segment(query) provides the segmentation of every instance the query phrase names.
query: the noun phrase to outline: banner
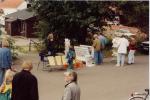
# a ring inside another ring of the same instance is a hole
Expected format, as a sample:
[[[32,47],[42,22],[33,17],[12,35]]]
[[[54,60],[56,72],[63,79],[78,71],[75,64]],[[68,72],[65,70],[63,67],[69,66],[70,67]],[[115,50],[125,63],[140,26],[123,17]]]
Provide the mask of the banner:
[[[87,67],[91,67],[95,65],[93,63],[94,63],[94,60],[93,60],[93,53],[94,53],[94,49],[91,46],[87,46],[87,45],[74,46],[75,52],[76,53],[76,59],[81,60],[81,61],[85,61],[86,62],[86,65]],[[93,50],[93,51],[92,50]],[[93,53],[92,52],[93,52]]]
[[[88,48],[85,47],[75,46],[74,47],[76,55],[76,59],[83,61],[86,61],[85,57],[86,55],[90,55]]]

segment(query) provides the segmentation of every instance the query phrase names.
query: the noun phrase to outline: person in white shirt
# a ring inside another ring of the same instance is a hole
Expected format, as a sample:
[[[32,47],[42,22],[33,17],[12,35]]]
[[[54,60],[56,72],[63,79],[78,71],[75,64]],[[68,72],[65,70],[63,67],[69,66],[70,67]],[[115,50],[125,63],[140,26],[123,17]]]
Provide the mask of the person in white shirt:
[[[125,37],[123,34],[119,40],[118,48],[117,53],[117,65],[115,66],[124,66],[125,56],[127,53],[127,47],[129,46],[129,42]]]
[[[122,37],[117,36],[113,38],[112,43],[113,44],[112,47],[112,58],[113,56],[112,61],[116,60],[114,61],[116,61],[118,52],[117,54],[117,52],[119,43],[119,39]]]

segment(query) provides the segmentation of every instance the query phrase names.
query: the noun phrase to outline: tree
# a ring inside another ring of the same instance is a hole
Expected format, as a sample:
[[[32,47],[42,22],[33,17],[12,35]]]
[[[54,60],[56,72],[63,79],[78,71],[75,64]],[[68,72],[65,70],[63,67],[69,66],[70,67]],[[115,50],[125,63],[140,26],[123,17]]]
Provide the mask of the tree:
[[[106,6],[106,2],[101,2],[83,1],[45,1],[35,0],[37,1],[33,3],[33,9],[37,12],[39,20],[44,22],[48,22],[49,24],[49,31],[52,32],[57,33],[54,35],[59,35],[59,37],[67,37],[73,39],[73,38],[77,40],[78,42],[82,43],[86,42],[85,41],[83,37],[86,37],[87,29],[89,26],[89,25],[93,23],[96,27],[97,26],[101,27],[102,26],[100,22],[102,18],[102,16],[105,12]]]
[[[102,28],[101,27],[105,24],[104,19],[106,18],[110,20],[113,20],[116,15],[122,16],[121,17],[121,23],[125,25],[136,26],[140,27],[143,29],[147,28],[148,30],[149,15],[148,17],[149,11],[149,6],[148,1],[87,1],[89,0],[81,1],[63,1],[37,0],[33,2],[32,3],[32,7],[33,9],[37,14],[39,21],[40,21],[38,27],[37,25],[38,30],[38,34],[39,32],[43,38],[45,38],[49,32],[53,32],[58,41],[58,44],[62,45],[62,40],[59,39],[64,39],[65,37],[76,40],[79,43],[85,43],[85,39],[87,35],[87,28],[90,28],[91,23],[94,27]],[[109,9],[111,7],[115,7],[118,9],[115,11]],[[121,15],[120,11],[121,12],[123,13]]]
[[[133,1],[125,1],[123,2],[118,2],[118,7],[122,10],[123,14],[124,20],[122,20],[122,23],[129,26],[135,26],[141,28],[141,30],[147,33],[149,33],[148,29],[149,29],[148,25],[149,27],[149,2],[147,1],[135,1],[137,2]]]

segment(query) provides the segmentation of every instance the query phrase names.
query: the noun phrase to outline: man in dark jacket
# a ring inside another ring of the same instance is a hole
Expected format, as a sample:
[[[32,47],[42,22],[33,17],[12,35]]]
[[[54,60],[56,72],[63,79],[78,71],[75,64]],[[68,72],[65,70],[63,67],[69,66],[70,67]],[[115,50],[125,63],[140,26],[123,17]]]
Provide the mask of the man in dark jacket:
[[[49,55],[55,56],[55,44],[56,46],[54,39],[53,33],[50,33],[47,38],[46,43],[46,45],[48,52]]]
[[[12,99],[10,100],[39,100],[38,91],[38,86],[36,77],[33,75],[32,75],[30,71],[32,70],[32,63],[28,61],[27,61],[23,63],[22,66],[23,70],[14,76],[14,78],[12,82]]]

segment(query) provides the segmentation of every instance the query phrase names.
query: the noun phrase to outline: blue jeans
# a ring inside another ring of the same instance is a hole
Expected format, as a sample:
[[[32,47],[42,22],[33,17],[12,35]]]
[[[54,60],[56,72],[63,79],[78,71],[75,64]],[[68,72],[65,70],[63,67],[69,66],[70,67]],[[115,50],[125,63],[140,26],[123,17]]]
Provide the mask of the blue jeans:
[[[95,64],[97,64],[97,65],[102,63],[102,56],[101,51],[94,51],[94,56]]]
[[[117,55],[117,65],[119,66],[121,66],[119,65],[124,66],[125,58],[125,54],[119,53]]]
[[[0,68],[0,87],[2,85],[4,78],[5,73],[5,69],[4,68]]]
[[[128,56],[128,62],[129,64],[134,63],[134,60],[135,56],[134,58],[135,50],[130,50]]]
[[[100,54],[101,58],[101,63],[103,63],[104,54],[102,50],[101,52],[101,56]]]

